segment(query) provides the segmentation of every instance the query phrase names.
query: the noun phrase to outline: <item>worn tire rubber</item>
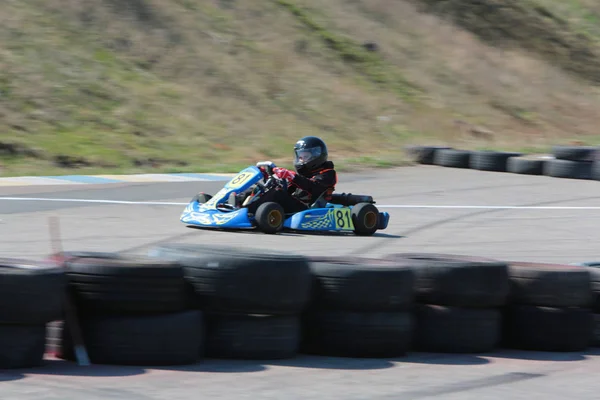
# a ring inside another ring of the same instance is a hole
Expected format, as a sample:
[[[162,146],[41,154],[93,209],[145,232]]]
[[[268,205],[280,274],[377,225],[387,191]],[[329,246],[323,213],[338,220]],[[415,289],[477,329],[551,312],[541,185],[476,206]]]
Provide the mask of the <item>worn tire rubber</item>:
[[[582,267],[589,272],[590,276],[590,283],[592,294],[592,298],[590,306],[593,312],[600,313],[600,262],[590,262],[575,263],[571,265]]]
[[[415,310],[416,329],[414,346],[417,351],[449,353],[479,353],[492,351],[500,344],[502,331],[502,315],[500,309],[475,309],[439,306],[435,305],[419,304]]]
[[[210,313],[224,313],[290,315],[300,313],[310,301],[312,279],[308,259],[300,255],[264,250],[257,250],[218,246],[204,246],[175,244],[156,247],[150,251],[149,256],[178,261],[183,267],[186,278],[192,285],[196,294],[197,306]]]
[[[552,153],[555,158],[560,160],[579,161],[593,161],[596,157],[598,151],[598,147],[590,146],[570,146],[556,145],[552,147]]]
[[[416,303],[431,304],[460,307],[487,308],[506,305],[510,291],[510,286],[507,263],[485,258],[448,254],[428,253],[396,253],[385,256],[384,259],[399,261],[404,260],[410,260],[413,264],[413,270],[415,274]]]
[[[313,277],[311,304],[311,308],[318,309],[346,311],[379,312],[405,311],[411,307],[414,301],[414,289],[415,275],[410,261],[394,261],[353,257],[310,257],[311,270]]]
[[[292,358],[298,353],[301,337],[300,317],[296,316],[232,315],[220,315],[208,315],[206,319],[206,356],[211,358],[230,359],[258,359],[267,360]]]
[[[547,160],[545,159],[534,159],[518,157],[510,157],[507,161],[506,168],[507,172],[518,174],[531,175],[543,175],[544,170],[544,166]]]
[[[410,350],[414,326],[413,317],[410,312],[384,312],[364,313],[321,310],[304,314],[303,320],[303,337],[301,352],[316,355],[346,357],[366,358],[395,357],[403,356]]]
[[[592,314],[593,324],[593,336],[591,341],[590,346],[595,347],[600,347],[600,313],[594,313]]]
[[[472,153],[470,151],[454,149],[440,149],[435,152],[433,164],[440,166],[458,168],[469,168],[470,160]]]
[[[167,262],[154,259],[124,258],[113,259],[103,258],[77,258],[68,259],[65,263],[70,287],[80,308],[89,312],[118,314],[165,313],[182,311],[188,308],[190,298],[181,266],[174,262]]]
[[[434,163],[434,159],[436,151],[444,149],[451,149],[451,147],[441,146],[412,145],[414,146],[406,146],[405,150],[417,163],[427,165],[431,165]]]
[[[593,297],[590,273],[587,269],[570,265],[521,262],[512,262],[509,266],[509,271],[511,286],[510,302],[514,304],[553,307],[587,307],[592,305]]]
[[[474,151],[471,155],[469,164],[471,169],[486,171],[506,172],[507,166],[507,160],[511,157],[517,157],[521,155],[521,153],[511,152],[489,151]]]
[[[592,176],[592,163],[585,161],[575,161],[556,159],[549,159],[544,165],[544,175],[557,178],[576,179],[589,180]]]
[[[12,324],[8,325],[0,325],[0,343],[2,343],[2,350],[0,350],[0,369],[16,369],[37,367],[43,364],[45,350],[46,330],[45,324],[23,325]]]
[[[67,287],[67,278],[64,270],[52,264],[42,263],[26,260],[2,258],[0,262],[0,305],[0,324],[21,324],[30,325],[44,324],[54,320],[62,318],[64,293]]]
[[[194,364],[205,355],[204,341],[205,333],[203,313],[199,309],[175,313],[138,316],[80,315],[80,323],[84,342],[91,362],[97,364],[152,366],[179,365]],[[57,357],[69,360],[75,360],[69,329],[65,325],[61,332],[61,343]]]
[[[515,305],[506,309],[504,317],[503,347],[525,350],[544,351],[583,351],[593,343],[594,331],[593,315],[590,309],[577,307],[569,308],[531,306],[521,306]]]

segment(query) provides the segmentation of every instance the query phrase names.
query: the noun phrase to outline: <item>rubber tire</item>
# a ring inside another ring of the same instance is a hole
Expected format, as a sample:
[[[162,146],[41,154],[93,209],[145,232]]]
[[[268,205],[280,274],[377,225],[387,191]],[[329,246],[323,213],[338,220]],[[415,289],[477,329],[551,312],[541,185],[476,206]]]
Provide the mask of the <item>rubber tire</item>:
[[[51,321],[62,318],[64,293],[67,287],[67,277],[64,270],[52,263],[43,263],[26,260],[7,258],[1,258],[0,263],[0,305],[0,324],[15,324],[32,325],[45,324]]]
[[[509,271],[511,286],[510,304],[555,307],[589,307],[593,302],[593,296],[590,273],[587,269],[569,265],[522,262],[512,262],[509,266]]]
[[[552,147],[552,153],[555,158],[560,160],[579,161],[593,161],[596,157],[599,148],[592,146],[570,146],[556,145]]]
[[[303,339],[301,347],[302,353],[326,356],[365,358],[387,358],[404,356],[410,349],[413,336],[414,323],[412,314],[408,312],[384,313],[386,312],[365,313],[321,310],[305,314],[303,318]]]
[[[378,219],[379,211],[373,204],[369,203],[359,203],[352,207],[351,217],[354,225],[354,231],[356,235],[363,236],[368,236],[372,235],[377,231],[378,225]],[[371,213],[375,213],[374,224],[370,227],[366,225],[365,220],[369,214],[373,214]]]
[[[593,161],[591,167],[591,174],[590,179],[592,180],[596,180],[596,181],[600,180],[600,161]]]
[[[549,159],[544,165],[544,175],[557,178],[576,179],[589,180],[592,176],[592,163],[585,161],[575,161],[555,159]]]
[[[432,253],[396,253],[385,256],[384,259],[399,261],[408,260],[413,263],[413,270],[415,274],[415,283],[416,299],[418,303],[471,308],[486,308],[503,306],[507,303],[510,292],[510,285],[508,269],[508,263],[485,258],[459,255]]]
[[[299,316],[236,315],[222,315],[207,315],[206,320],[206,357],[224,359],[249,359],[254,360],[259,359],[264,360],[287,359],[295,357],[298,353],[301,339],[301,328]]]
[[[80,316],[80,322],[82,334],[91,363],[99,364],[150,366],[187,365],[196,363],[204,356],[205,350],[204,345],[205,331],[203,313],[198,310],[166,314],[139,316],[90,315]],[[58,358],[69,360],[75,359],[69,330],[65,323],[61,333],[61,340]]]
[[[263,233],[270,234],[275,234],[283,229],[283,224],[285,220],[285,213],[283,207],[277,203],[273,202],[265,202],[258,207],[255,214],[255,220],[258,227]],[[275,226],[274,227],[270,221],[269,222],[270,214],[274,212],[279,213],[279,217],[280,223]]]
[[[413,146],[406,146],[405,150],[410,156],[414,158],[415,162],[426,165],[431,165],[434,163],[434,159],[436,151],[443,149],[451,149],[451,147],[439,146],[411,145]]]
[[[161,261],[154,259],[127,258],[123,257],[118,259],[84,258],[75,258],[65,262],[70,288],[80,309],[87,312],[119,314],[125,315],[132,314],[161,313],[178,312],[187,309],[190,304],[190,296],[192,292],[185,281],[182,267],[174,262]]]
[[[505,312],[504,318],[503,347],[523,350],[546,351],[564,351],[569,352],[586,350],[594,341],[594,324],[592,311],[586,308],[568,308],[514,305],[508,308]]]
[[[590,346],[595,347],[600,347],[600,313],[593,313],[592,317],[593,319],[593,338],[592,338]]]
[[[341,258],[337,257],[320,257],[311,259],[311,268],[313,279],[310,308],[344,311],[377,312],[393,312],[406,311],[413,306],[415,292],[414,288],[415,276],[410,262],[392,261],[354,257]]]
[[[589,272],[590,276],[590,282],[592,294],[593,297],[591,303],[591,307],[593,312],[600,313],[600,268],[597,268],[600,266],[600,262],[585,262],[587,263],[573,264],[580,266],[584,268]]]
[[[0,325],[0,343],[2,343],[2,349],[0,352],[0,369],[16,369],[37,367],[43,365],[45,349],[46,332],[46,328],[45,324],[24,325]]]
[[[310,300],[312,278],[308,259],[304,256],[267,250],[244,249],[225,246],[173,244],[158,246],[149,251],[150,256],[176,261],[182,265],[186,279],[194,289],[196,300],[196,306],[210,313],[229,313],[285,315],[296,314],[302,311]]]
[[[502,335],[502,315],[500,309],[474,309],[418,304],[415,311],[416,327],[414,349],[418,351],[446,353],[479,353],[492,351],[500,344]]]
[[[213,197],[209,194],[203,193],[198,193],[192,198],[191,202],[196,201],[201,204],[205,203],[211,199]]]
[[[470,151],[453,149],[441,149],[436,152],[434,158],[434,164],[440,166],[458,168],[469,168],[471,153]]]
[[[507,166],[507,160],[511,157],[517,157],[522,155],[521,153],[511,152],[485,151],[474,151],[471,155],[469,164],[471,169],[486,171],[506,172]]]
[[[544,166],[547,160],[543,159],[533,159],[517,157],[511,157],[507,160],[507,164],[506,171],[512,173],[528,175],[543,175]]]

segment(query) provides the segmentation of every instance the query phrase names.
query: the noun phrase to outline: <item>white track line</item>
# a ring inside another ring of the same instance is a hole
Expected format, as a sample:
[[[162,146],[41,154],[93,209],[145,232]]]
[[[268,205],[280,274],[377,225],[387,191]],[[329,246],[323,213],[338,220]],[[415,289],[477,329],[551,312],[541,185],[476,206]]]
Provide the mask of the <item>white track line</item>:
[[[511,209],[534,210],[600,210],[600,206],[522,206],[500,205],[421,205],[417,204],[409,205],[383,205],[375,204],[379,208],[417,208],[440,209]],[[16,201],[65,202],[88,203],[110,204],[133,205],[161,205],[184,206],[190,203],[175,202],[149,201],[106,200],[98,199],[79,199],[57,198],[18,197],[0,197],[0,201]]]
[[[112,200],[90,199],[75,199],[53,198],[42,198],[20,197],[0,197],[0,201],[38,201],[61,202],[70,202],[89,203],[112,204],[146,205],[175,205],[179,206],[188,204],[190,203],[169,202],[151,201],[147,202],[141,201]]]

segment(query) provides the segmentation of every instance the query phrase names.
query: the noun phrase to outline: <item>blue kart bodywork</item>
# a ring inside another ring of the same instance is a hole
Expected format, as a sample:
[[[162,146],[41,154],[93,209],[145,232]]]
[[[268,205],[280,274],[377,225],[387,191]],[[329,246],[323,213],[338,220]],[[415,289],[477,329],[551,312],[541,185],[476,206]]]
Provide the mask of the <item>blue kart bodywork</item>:
[[[255,216],[249,213],[247,207],[233,207],[227,203],[232,194],[245,191],[258,184],[263,178],[263,174],[260,169],[255,166],[249,166],[240,172],[229,181],[214,196],[204,203],[200,202],[196,196],[186,207],[181,214],[180,221],[188,225],[224,229],[248,229],[257,227]],[[353,205],[348,205],[323,202],[312,205],[309,209],[292,214],[286,214],[283,223],[283,229],[307,231],[345,231],[350,232],[355,231],[355,218],[353,218]],[[389,221],[389,213],[378,211],[377,230],[386,229]]]

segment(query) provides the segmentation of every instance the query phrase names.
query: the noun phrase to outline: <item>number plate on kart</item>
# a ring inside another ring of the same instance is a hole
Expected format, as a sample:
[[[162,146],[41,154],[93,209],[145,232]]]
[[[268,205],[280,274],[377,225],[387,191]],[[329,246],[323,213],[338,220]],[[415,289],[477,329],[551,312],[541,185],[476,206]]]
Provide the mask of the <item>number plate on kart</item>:
[[[226,187],[229,189],[237,189],[241,187],[250,179],[254,176],[255,176],[255,173],[251,172],[242,172],[233,178],[227,183]]]
[[[354,228],[351,217],[351,209],[343,207],[345,208],[340,208],[334,209],[329,212],[333,214],[334,223],[336,229],[341,230],[353,230]]]

